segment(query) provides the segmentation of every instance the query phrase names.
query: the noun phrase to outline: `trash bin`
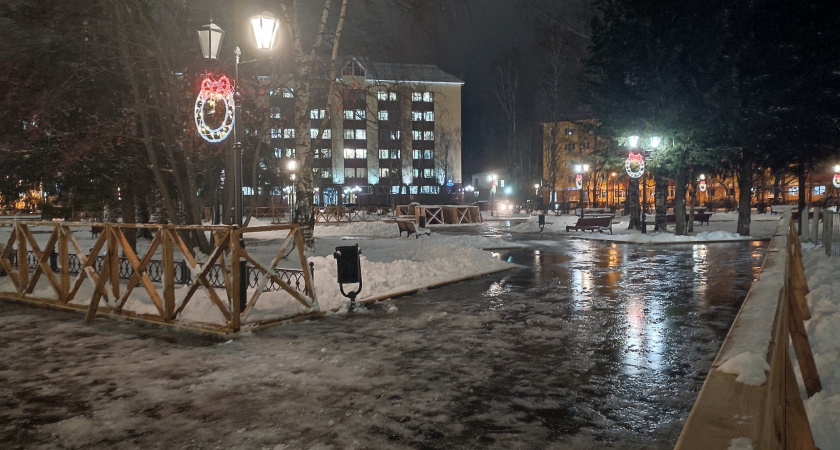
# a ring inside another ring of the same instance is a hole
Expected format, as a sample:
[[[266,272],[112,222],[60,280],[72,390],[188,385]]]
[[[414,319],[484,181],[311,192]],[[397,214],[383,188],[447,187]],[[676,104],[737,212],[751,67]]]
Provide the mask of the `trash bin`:
[[[418,219],[418,224],[420,228],[425,228],[426,226],[426,217],[424,216],[420,216]]]

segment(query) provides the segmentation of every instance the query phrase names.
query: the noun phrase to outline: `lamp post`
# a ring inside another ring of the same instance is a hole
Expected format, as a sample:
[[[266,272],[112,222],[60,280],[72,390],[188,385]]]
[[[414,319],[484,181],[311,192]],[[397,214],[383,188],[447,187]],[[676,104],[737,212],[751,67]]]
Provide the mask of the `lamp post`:
[[[589,171],[589,164],[575,164],[574,168],[576,175],[576,186],[579,191],[579,195],[580,217],[584,217],[584,187],[585,185],[584,174]]]
[[[471,193],[475,190],[473,186],[472,185],[468,185],[464,187],[464,200],[463,198],[465,205],[468,201],[468,197],[467,193]]]
[[[239,228],[243,227],[243,203],[242,152],[243,146],[240,140],[239,123],[236,119],[240,114],[241,98],[238,85],[241,50],[237,44],[234,49],[235,61],[235,71],[232,86],[233,90],[231,98],[230,86],[225,77],[215,80],[205,88],[206,79],[202,86],[202,90],[196,102],[196,124],[199,128],[199,132],[207,141],[216,142],[226,139],[230,126],[232,126],[233,142],[232,150],[233,170],[232,176],[233,198],[233,211],[232,224]],[[280,21],[268,12],[251,18],[251,23],[258,49],[271,49],[274,45]],[[225,32],[211,21],[197,31],[203,56],[207,59],[218,59],[220,49]],[[226,115],[222,126],[217,129],[208,131],[204,119],[204,104],[209,97],[215,99],[221,89],[224,94],[222,98],[226,105]],[[247,263],[243,258],[239,263],[239,313],[247,307],[248,272]],[[239,246],[245,247],[244,237],[240,234]],[[232,100],[233,106],[232,115],[229,110],[228,99]],[[202,108],[198,108],[200,99]]]
[[[661,144],[661,138],[657,136],[650,136],[648,140],[644,141],[637,135],[632,135],[627,138],[627,144],[631,152],[625,165],[626,171],[631,178],[637,179],[645,175],[645,161],[649,155],[659,148]],[[643,177],[643,197],[641,217],[641,232],[646,235],[646,226],[647,192],[647,177]],[[634,153],[637,149],[642,150],[642,153]]]
[[[240,116],[241,96],[238,85],[240,64],[249,63],[254,61],[241,62],[241,49],[237,44],[234,49],[235,61],[235,71],[233,81],[233,106],[232,123],[233,153],[232,158],[233,162],[232,185],[234,190],[233,223],[241,227],[243,223],[243,201],[242,156],[243,145],[240,139],[239,122],[235,119]],[[258,49],[271,49],[276,41],[276,37],[279,26],[279,20],[269,13],[265,12],[252,18],[251,23]],[[225,31],[215,24],[211,22],[197,30],[202,53],[205,59],[218,59],[219,54]],[[226,138],[225,134],[220,140]]]

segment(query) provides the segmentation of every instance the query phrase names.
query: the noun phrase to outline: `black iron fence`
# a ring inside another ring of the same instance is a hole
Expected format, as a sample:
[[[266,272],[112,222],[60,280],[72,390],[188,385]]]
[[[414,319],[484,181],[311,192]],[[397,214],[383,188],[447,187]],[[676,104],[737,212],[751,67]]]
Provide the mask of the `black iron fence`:
[[[306,292],[305,280],[303,270],[283,268],[275,270],[275,274],[282,280],[299,292]],[[192,274],[185,260],[174,263],[174,284],[187,285],[192,284]],[[162,262],[158,260],[150,260],[146,266],[145,272],[152,282],[163,282],[163,269]],[[225,287],[223,271],[221,265],[215,265],[207,272],[206,277],[211,286],[218,288]],[[119,258],[119,279],[129,280],[133,275],[134,270],[127,258]],[[261,281],[263,274],[258,269],[248,266],[247,279],[248,287],[253,288],[257,287]],[[69,273],[78,274],[82,268],[82,264],[76,254],[69,254]],[[38,260],[32,251],[27,251],[27,267],[32,270],[38,268]],[[98,275],[101,271],[105,257],[98,256],[91,265]],[[282,290],[280,286],[273,280],[269,280],[264,289],[265,292]],[[50,258],[50,266],[54,272],[58,272],[57,253],[53,253]],[[9,256],[12,266],[17,267],[17,254],[13,251]],[[309,262],[310,275],[314,278],[314,263]]]

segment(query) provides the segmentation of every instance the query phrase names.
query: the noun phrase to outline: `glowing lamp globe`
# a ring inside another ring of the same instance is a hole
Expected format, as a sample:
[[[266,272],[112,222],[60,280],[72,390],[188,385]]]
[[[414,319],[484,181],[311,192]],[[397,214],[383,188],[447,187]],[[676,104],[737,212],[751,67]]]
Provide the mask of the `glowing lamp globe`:
[[[279,20],[269,12],[264,12],[250,19],[256,42],[257,48],[269,50],[273,48],[276,40],[277,32],[279,28]]]

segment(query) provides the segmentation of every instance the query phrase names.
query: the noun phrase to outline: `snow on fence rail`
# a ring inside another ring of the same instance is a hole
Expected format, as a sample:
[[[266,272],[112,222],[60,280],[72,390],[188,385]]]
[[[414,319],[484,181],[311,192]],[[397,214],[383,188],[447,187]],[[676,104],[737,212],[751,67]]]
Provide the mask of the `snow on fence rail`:
[[[88,311],[86,320],[91,321],[98,312],[225,333],[270,325],[294,317],[318,312],[319,308],[313,286],[312,274],[306,266],[300,229],[295,225],[278,225],[241,229],[229,226],[191,226],[103,223],[101,232],[89,251],[83,250],[74,233],[90,233],[90,223],[15,222],[0,255],[0,297]],[[241,244],[248,233],[287,231],[276,252],[266,253],[252,254]],[[198,263],[181,237],[188,232],[212,233],[213,248],[206,260]],[[133,251],[125,235],[126,229],[145,229],[155,232],[147,250],[141,256]],[[300,270],[276,267],[292,246],[297,246]],[[51,230],[43,249],[36,240],[31,228]],[[159,267],[151,263],[156,255],[159,259]],[[244,277],[240,277],[241,268],[248,270]],[[305,288],[300,291],[301,277]],[[185,261],[175,261],[176,255]],[[25,260],[28,264],[15,264]]]
[[[789,351],[792,340],[808,397],[821,390],[821,384],[803,323],[810,315],[805,297],[808,292],[802,261],[801,244],[789,212],[783,216],[771,241],[760,273],[747,296],[715,360],[688,418],[675,449],[716,449],[739,448],[769,449],[790,448],[816,448],[793,368]]]

